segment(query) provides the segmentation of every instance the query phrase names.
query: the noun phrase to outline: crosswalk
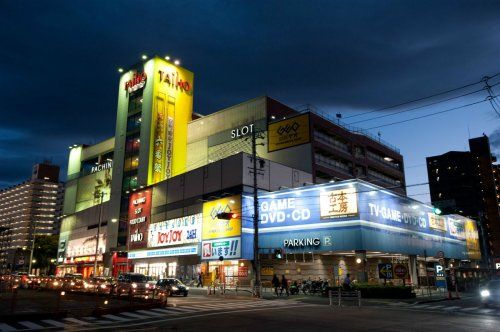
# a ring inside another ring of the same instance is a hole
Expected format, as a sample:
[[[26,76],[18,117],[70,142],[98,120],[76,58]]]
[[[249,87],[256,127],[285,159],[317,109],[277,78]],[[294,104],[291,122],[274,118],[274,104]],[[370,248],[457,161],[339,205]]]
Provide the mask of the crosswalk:
[[[399,302],[395,303],[391,303],[390,306],[399,309],[424,310],[428,312],[431,311],[435,311],[451,313],[463,313],[470,314],[487,315],[500,316],[500,308],[487,308],[483,306],[473,306],[467,307],[455,306],[448,304],[410,304]]]
[[[77,318],[70,317],[61,319],[48,319],[33,321],[20,321],[12,323],[0,323],[0,331],[25,331],[48,330],[71,330],[75,331],[99,326],[104,326],[112,324],[125,324],[144,320],[188,316],[195,315],[200,313],[237,311],[238,310],[250,310],[278,308],[304,306],[312,306],[307,304],[291,303],[287,301],[273,301],[257,300],[255,301],[235,301],[199,303],[176,306],[171,306],[146,310],[140,310],[108,314],[98,317],[93,316]]]

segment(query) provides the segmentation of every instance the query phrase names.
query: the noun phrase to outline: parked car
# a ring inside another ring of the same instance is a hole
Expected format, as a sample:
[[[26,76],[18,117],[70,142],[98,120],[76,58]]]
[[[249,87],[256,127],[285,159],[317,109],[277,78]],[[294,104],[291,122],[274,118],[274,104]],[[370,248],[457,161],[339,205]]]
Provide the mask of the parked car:
[[[153,293],[150,290],[150,286],[145,275],[137,273],[127,273],[119,276],[118,279],[116,289],[116,293],[118,296],[122,295],[143,296],[147,296]]]
[[[175,278],[168,278],[164,279],[160,279],[156,284],[156,287],[157,291],[164,292],[171,296],[172,295],[182,295],[185,297],[187,296],[189,291],[189,287],[184,284],[179,280]]]

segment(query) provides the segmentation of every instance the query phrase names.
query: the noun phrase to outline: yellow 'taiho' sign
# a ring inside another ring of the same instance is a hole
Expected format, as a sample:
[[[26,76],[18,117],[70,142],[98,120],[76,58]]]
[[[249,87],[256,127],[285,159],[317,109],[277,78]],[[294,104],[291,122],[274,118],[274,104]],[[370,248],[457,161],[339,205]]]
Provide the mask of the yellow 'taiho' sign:
[[[303,144],[310,142],[309,119],[309,114],[305,114],[297,116],[285,120],[269,124],[268,127],[268,151],[271,152]]]
[[[229,237],[240,236],[241,234],[241,196],[237,195],[203,203],[203,214],[202,237],[203,240]],[[229,219],[219,219],[218,217],[221,213],[230,214],[235,214]]]
[[[192,72],[159,58],[154,58],[153,89],[151,116],[150,147],[148,178],[148,185],[153,184],[185,172],[187,155],[187,125],[192,117],[193,93],[193,82],[194,76]]]

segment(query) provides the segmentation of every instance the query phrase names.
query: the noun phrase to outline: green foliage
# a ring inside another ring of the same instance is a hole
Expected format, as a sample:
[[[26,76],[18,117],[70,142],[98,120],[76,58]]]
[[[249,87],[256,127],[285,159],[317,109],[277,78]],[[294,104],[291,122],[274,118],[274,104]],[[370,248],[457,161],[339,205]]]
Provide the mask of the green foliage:
[[[33,255],[33,259],[37,262],[33,264],[33,268],[39,268],[42,270],[51,270],[55,265],[51,263],[51,259],[55,259],[57,257],[58,241],[58,235],[52,235],[50,236],[37,236],[35,239],[35,247]]]

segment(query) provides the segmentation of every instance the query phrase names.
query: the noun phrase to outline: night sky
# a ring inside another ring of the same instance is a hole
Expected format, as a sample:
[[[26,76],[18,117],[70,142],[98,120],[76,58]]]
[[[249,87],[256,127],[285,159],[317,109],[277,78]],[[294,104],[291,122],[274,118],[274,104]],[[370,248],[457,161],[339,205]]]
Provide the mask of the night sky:
[[[66,169],[68,145],[84,143],[91,144],[114,135],[118,77],[117,68],[129,66],[139,61],[141,54],[171,55],[195,73],[195,112],[207,114],[264,94],[302,110],[307,103],[315,110],[333,115],[340,111],[346,123],[360,122],[356,126],[370,128],[484,100],[488,94],[483,91],[443,103],[377,119],[372,118],[482,89],[482,84],[422,102],[353,117],[357,114],[386,107],[480,81],[483,76],[500,73],[500,1],[163,1],[40,1],[0,0],[0,157],[0,188],[28,179],[33,164],[48,159]],[[430,117],[371,130],[373,134],[399,147],[405,159],[407,184],[427,182],[425,157],[453,150],[466,150],[468,137],[489,134],[495,153],[500,154],[500,119],[487,101],[476,105]],[[427,185],[408,188],[414,198],[428,202]],[[491,85],[500,82],[500,75],[489,81]],[[500,94],[500,85],[492,88]]]

